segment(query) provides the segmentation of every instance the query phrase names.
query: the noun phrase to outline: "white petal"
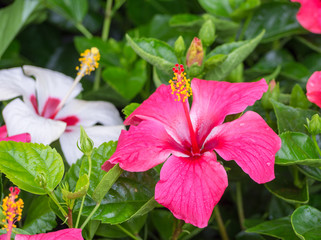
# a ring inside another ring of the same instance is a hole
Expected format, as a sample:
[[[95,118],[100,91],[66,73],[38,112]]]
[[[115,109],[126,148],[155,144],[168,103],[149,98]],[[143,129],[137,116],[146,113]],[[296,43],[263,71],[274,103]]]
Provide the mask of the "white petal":
[[[74,127],[68,127],[68,131],[67,131],[60,137],[60,141],[61,147],[67,161],[70,165],[76,162],[83,154],[77,147],[77,142],[80,137],[80,127],[76,126]],[[94,147],[99,147],[102,143],[107,142],[111,140],[115,141],[118,140],[121,130],[124,129],[124,125],[119,125],[115,126],[96,126],[84,128],[88,136],[92,139],[94,143]]]
[[[46,102],[49,97],[53,98],[57,98],[61,100],[64,98],[69,91],[73,83],[73,78],[70,77],[58,72],[51,70],[38,67],[30,66],[25,66],[23,67],[25,74],[36,77],[36,82],[37,96],[39,107],[39,112],[41,113]],[[77,84],[72,93],[68,98],[67,102],[74,98],[81,92],[82,88],[81,84]]]
[[[30,101],[30,96],[33,95],[35,96],[35,81],[31,78],[27,76],[25,76],[22,70],[22,68],[10,68],[12,69],[1,70],[0,73],[0,100],[6,100],[20,96],[23,96],[25,101]]]
[[[3,111],[3,116],[6,123],[7,128],[9,136],[25,133],[29,133],[31,136],[31,141],[38,143],[49,144],[59,138],[65,130],[66,126],[65,122],[58,121],[44,118],[38,115],[29,107],[23,102],[19,99],[15,99],[6,106]]]
[[[76,125],[91,126],[99,122],[100,123],[107,126],[114,125],[119,125],[123,123],[123,121],[120,116],[118,111],[114,105],[108,102],[100,101],[86,101],[82,100],[74,99],[64,106],[57,115],[55,119],[62,119],[69,116],[76,116],[79,120]]]

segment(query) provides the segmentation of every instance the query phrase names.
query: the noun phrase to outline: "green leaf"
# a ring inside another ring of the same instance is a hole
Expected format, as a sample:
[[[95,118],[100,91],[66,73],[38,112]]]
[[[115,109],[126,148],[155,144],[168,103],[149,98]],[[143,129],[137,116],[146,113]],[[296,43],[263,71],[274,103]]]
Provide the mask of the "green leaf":
[[[304,109],[308,109],[311,104],[308,100],[304,92],[300,86],[301,85],[296,84],[293,88],[291,94],[290,100],[290,104],[292,107],[296,107]]]
[[[125,116],[126,119],[132,112],[136,110],[136,108],[137,108],[141,105],[138,103],[131,103],[125,107],[122,111]]]
[[[292,62],[286,63],[282,68],[282,75],[283,75],[288,78],[298,81],[306,83],[307,80],[310,75],[310,74],[309,70],[302,64],[297,62]]]
[[[56,186],[60,183],[64,173],[64,165],[61,157],[56,150],[42,144],[15,142],[8,142],[2,141],[0,144],[0,171],[5,174],[10,180],[20,188],[26,191],[36,194],[45,194],[54,190]]]
[[[298,11],[298,6],[290,2],[270,2],[261,5],[254,13],[249,24],[245,33],[246,39],[251,39],[259,33],[265,28],[266,32],[262,41],[262,42],[266,42],[276,40],[280,38],[289,36],[305,32],[296,19],[296,15]]]
[[[130,220],[118,225],[102,224],[99,227],[96,233],[95,234],[102,237],[115,239],[113,238],[119,238],[128,237],[128,235],[121,229],[124,229],[134,235],[137,235],[146,222],[147,216],[147,215],[141,217],[133,219]]]
[[[49,206],[48,197],[46,196],[40,196],[36,198],[32,201],[32,202],[28,209],[26,213],[25,214],[26,218],[24,222],[23,229],[31,234],[45,233],[46,232],[51,230],[56,227],[57,223],[56,220],[56,216]]]
[[[142,173],[130,173],[124,172],[112,187],[104,198],[97,212],[93,215],[93,219],[100,220],[104,223],[117,224],[127,221],[137,214],[140,215],[152,209],[151,205],[153,205],[154,193],[155,183],[156,185],[157,173],[153,170]],[[88,216],[96,205],[97,203],[86,197],[83,211],[83,215]]]
[[[275,179],[272,181],[265,184],[266,188],[272,193],[276,196],[290,203],[307,203],[309,200],[309,196],[308,185],[306,181],[303,181],[299,183],[303,185],[300,187],[294,185],[294,179],[288,168],[289,167],[276,167],[275,170]]]
[[[117,180],[123,171],[118,165],[118,164],[116,165],[106,173],[97,186],[94,191],[92,195],[92,199],[97,203],[101,203],[102,200],[107,193]]]
[[[87,174],[85,174],[80,177],[79,178],[76,185],[75,190],[74,192],[67,191],[67,190],[62,188],[62,191],[61,189],[63,196],[64,196],[68,199],[76,199],[85,196],[89,187],[89,179]]]
[[[292,226],[296,234],[300,239],[305,240],[319,240],[320,238],[321,226],[321,213],[319,210],[307,205],[306,206],[302,206],[296,209],[293,213],[291,217],[291,220]]]
[[[159,234],[161,238],[161,239],[166,240],[170,239],[172,235],[173,231],[173,227],[175,220],[175,218],[171,212],[163,209],[157,209],[153,211],[152,211],[150,215],[151,221]]]
[[[166,73],[171,74],[173,67],[178,61],[173,48],[166,43],[156,39],[148,39],[144,38],[133,40],[127,33],[126,38],[128,43],[138,55],[157,68],[158,68]]]
[[[169,25],[172,27],[185,27],[189,28],[194,27],[200,27],[204,20],[199,16],[191,14],[180,14],[172,16],[169,22]]]
[[[154,189],[158,175],[154,170],[150,170],[143,173],[132,173],[124,172],[118,179],[103,199],[99,208],[92,218],[95,220],[101,220],[103,223],[118,224],[128,220],[135,216],[140,216],[150,210],[155,206],[153,201],[154,197]],[[110,158],[110,156],[114,153],[117,144],[111,141],[103,144],[97,149],[95,148],[92,154],[92,170],[90,178],[90,184],[87,197],[84,204],[83,215],[88,216],[92,210],[96,206],[96,202],[92,200],[93,194],[98,185],[107,173],[101,169],[101,165]],[[71,189],[75,188],[78,176],[88,172],[88,159],[84,157],[76,162],[76,164],[73,164],[66,175],[65,179],[68,183]],[[76,200],[74,209],[75,211],[79,210],[80,204],[80,200]]]
[[[47,2],[50,8],[51,8],[58,13],[62,15],[66,18],[75,22],[76,23],[81,23],[88,10],[88,1],[86,0],[47,0]]]
[[[206,79],[221,80],[222,80],[245,59],[255,48],[259,43],[264,35],[264,31],[262,31],[258,36],[253,39],[246,41],[239,42],[227,45],[225,48],[229,50],[232,46],[237,48],[233,50],[228,54],[226,59],[206,74]],[[223,52],[223,46],[221,46],[220,51],[214,49],[213,53],[221,54],[225,54],[225,52]],[[212,53],[211,53],[208,55],[216,55]]]
[[[304,174],[309,177],[318,181],[321,181],[321,171],[320,167],[316,167],[303,165],[298,165],[298,169]]]
[[[231,12],[232,12],[232,9],[229,3],[229,0],[212,1],[210,0],[198,0],[199,4],[209,13],[211,13],[218,16],[229,17]]]
[[[282,145],[280,150],[276,153],[276,159],[275,163],[281,165],[289,165],[298,164],[314,166],[321,166],[321,160],[317,150],[311,138],[307,135],[303,133],[290,132],[286,132],[279,135],[282,141]]]
[[[236,1],[226,0],[215,1],[207,0],[198,0],[201,6],[208,12],[218,16],[227,17],[243,17],[250,10],[260,5],[260,0],[240,0]]]
[[[130,100],[136,96],[140,91],[144,85],[147,79],[146,68],[146,62],[141,59],[135,63],[134,68],[128,71],[122,67],[107,67],[103,72],[102,76],[104,80],[126,99]]]
[[[318,112],[311,110],[306,110],[299,108],[295,108],[288,106],[285,105],[274,100],[271,100],[277,119],[277,121],[279,133],[282,133],[288,131],[296,132],[300,132],[308,134],[308,132],[304,125],[307,123],[306,118],[312,119],[311,118],[312,116]]]
[[[299,239],[295,234],[292,228],[291,224],[290,217],[286,217],[278,219],[264,222],[256,226],[250,228],[246,230],[246,232],[253,233],[257,233],[269,236],[275,237],[279,239],[286,240],[294,240]]]
[[[26,25],[37,17],[37,11],[40,11],[42,4],[40,0],[16,0],[11,5],[0,10],[0,36],[2,36],[0,39],[0,58],[10,43],[22,28],[22,27]]]

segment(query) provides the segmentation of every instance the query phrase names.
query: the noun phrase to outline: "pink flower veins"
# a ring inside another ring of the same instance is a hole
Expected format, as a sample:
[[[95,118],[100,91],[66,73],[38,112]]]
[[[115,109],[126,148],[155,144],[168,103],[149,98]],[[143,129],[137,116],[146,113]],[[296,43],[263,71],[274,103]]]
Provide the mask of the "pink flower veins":
[[[138,172],[147,170],[165,161],[160,174],[160,181],[156,184],[155,195],[156,201],[169,209],[175,217],[181,219],[198,227],[206,227],[214,207],[218,203],[228,184],[226,171],[218,161],[214,149],[225,161],[234,160],[255,182],[264,183],[274,179],[274,163],[275,153],[279,150],[281,143],[280,139],[257,113],[248,111],[235,121],[224,123],[224,119],[228,115],[242,112],[250,105],[262,97],[263,92],[267,91],[268,87],[264,79],[260,81],[251,83],[233,83],[201,80],[194,78],[191,83],[193,101],[191,109],[188,100],[184,101],[184,93],[189,92],[189,83],[185,89],[180,84],[178,88],[162,85],[127,118],[124,123],[131,126],[129,131],[122,130],[116,151],[112,157],[101,168],[107,170],[110,164],[119,163],[120,167],[128,171]],[[178,66],[174,78],[176,83],[183,81],[185,76],[182,72],[182,66]],[[176,91],[176,95],[171,94],[172,90]]]
[[[321,34],[321,1],[319,0],[290,0],[293,2],[299,2],[301,5],[299,12],[297,14],[297,19],[300,24],[306,29],[311,32]]]

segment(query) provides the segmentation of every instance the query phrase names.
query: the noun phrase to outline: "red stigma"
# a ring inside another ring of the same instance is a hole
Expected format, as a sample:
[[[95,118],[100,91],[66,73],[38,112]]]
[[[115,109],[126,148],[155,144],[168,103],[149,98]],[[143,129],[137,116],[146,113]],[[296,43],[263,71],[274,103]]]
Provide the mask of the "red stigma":
[[[184,72],[184,66],[182,64],[178,65],[180,64],[175,64],[175,67],[173,67],[173,72],[177,74],[180,74]]]

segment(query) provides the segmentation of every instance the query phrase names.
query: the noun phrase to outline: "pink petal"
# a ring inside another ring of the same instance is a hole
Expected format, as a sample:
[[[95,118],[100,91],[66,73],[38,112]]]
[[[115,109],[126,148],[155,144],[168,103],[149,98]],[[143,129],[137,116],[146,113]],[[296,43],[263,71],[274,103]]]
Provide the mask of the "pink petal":
[[[260,99],[265,91],[269,90],[265,80],[263,79],[257,82],[247,83],[234,83],[202,80],[198,79],[193,79],[191,84],[193,92],[193,102],[190,114],[197,137],[199,145],[202,145],[205,139],[212,129],[222,123],[227,115],[239,113],[245,110],[247,106],[254,104],[256,100]]]
[[[62,100],[69,91],[73,83],[73,78],[70,77],[58,72],[38,67],[30,66],[24,66],[23,69],[27,75],[34,76],[36,80],[36,84],[38,104],[39,113],[47,116],[52,115],[46,109],[47,113],[44,112],[44,108],[47,102],[48,98]],[[70,96],[67,102],[74,98],[81,92],[82,88],[80,84],[77,85]]]
[[[82,157],[83,153],[78,149],[77,145],[77,141],[79,141],[80,135],[80,126],[75,126],[73,127],[68,127],[66,131],[61,136],[59,140],[62,150],[67,161],[70,165],[76,162],[80,158]],[[116,125],[114,126],[100,126],[86,127],[84,128],[88,136],[92,139],[94,143],[94,147],[99,147],[102,143],[107,142],[112,140],[114,141],[118,140],[120,134],[124,127],[123,125]]]
[[[315,71],[308,80],[306,88],[307,90],[307,97],[310,102],[314,103],[318,106],[321,107],[321,71]]]
[[[311,32],[320,34],[321,32],[321,1],[319,0],[292,0],[292,2],[300,2],[301,6],[298,13],[297,14],[297,19],[298,21],[303,27]]]
[[[25,101],[29,101],[29,99],[31,95],[35,95],[35,81],[31,78],[27,76],[25,76],[22,70],[22,68],[18,67],[20,68],[14,68],[3,70],[0,71],[0,101],[4,100],[8,100],[22,95]]]
[[[238,119],[231,122],[225,123],[213,129],[213,130],[206,140],[203,151],[209,151],[214,149],[224,160],[235,160],[238,165],[242,168],[244,172],[248,174],[252,179],[258,183],[264,183],[274,179],[274,167],[275,155],[281,146],[281,141],[277,134],[271,129],[261,117],[261,116],[254,112],[248,111]]]
[[[29,133],[31,137],[32,142],[48,144],[58,139],[65,130],[66,126],[66,123],[59,121],[44,118],[38,115],[33,111],[32,107],[29,107],[23,102],[19,99],[15,99],[6,106],[3,111],[3,117],[6,123],[8,134],[9,136],[13,136],[18,134]]]
[[[34,235],[30,235],[16,234],[15,240],[68,240],[83,240],[81,229],[70,228],[70,229],[59,230],[59,231],[47,233],[38,234]]]
[[[108,102],[100,101],[87,101],[75,99],[66,104],[58,113],[55,119],[64,121],[64,119],[68,119],[71,115],[77,117],[78,121],[74,123],[74,125],[91,126],[99,122],[101,124],[110,126],[123,124],[123,121],[119,114],[119,112],[114,105]]]
[[[181,102],[175,101],[175,96],[171,94],[171,89],[169,85],[161,85],[156,91],[135,110],[124,122],[125,125],[135,125],[139,124],[142,120],[149,119],[158,121],[163,124],[166,130],[175,140],[183,145],[191,145],[190,137],[187,123],[184,111],[183,104],[186,104],[188,107],[188,102],[183,103]]]
[[[108,163],[116,164],[119,163],[120,167],[125,170],[135,172],[145,171],[165,161],[171,153],[179,151],[184,151],[168,134],[160,123],[156,121],[147,121],[149,120],[141,122],[138,126],[131,126],[128,132],[123,130],[120,135],[116,151],[107,163],[102,166],[103,170]]]
[[[214,207],[218,202],[222,196],[228,184],[227,175],[222,165],[216,161],[216,155],[212,152],[207,152],[201,155],[189,158],[172,156],[167,160],[161,170],[160,177],[160,181],[157,183],[155,191],[155,200],[170,210],[176,218],[184,220],[186,223],[190,223],[201,228],[206,227]]]
[[[0,139],[1,142],[1,140],[4,141],[8,141],[23,142],[29,142],[31,141],[31,137],[29,133],[23,133],[25,134],[20,134],[9,137],[2,139]]]
[[[8,134],[7,131],[6,125],[4,125],[0,127],[0,140],[6,138]]]

